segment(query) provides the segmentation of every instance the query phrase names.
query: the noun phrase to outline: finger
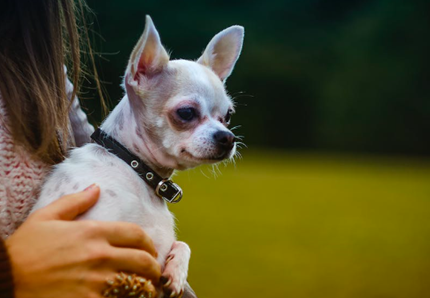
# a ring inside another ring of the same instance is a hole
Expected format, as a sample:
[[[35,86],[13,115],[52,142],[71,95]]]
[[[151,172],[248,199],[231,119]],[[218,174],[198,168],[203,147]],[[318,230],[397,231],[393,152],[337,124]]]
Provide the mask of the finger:
[[[127,248],[115,248],[113,255],[108,265],[112,266],[115,271],[121,271],[135,273],[146,278],[151,279],[154,284],[157,285],[159,281],[161,274],[161,267],[156,260],[150,254],[145,251]]]
[[[45,207],[35,212],[33,218],[36,217],[40,219],[49,220],[72,220],[78,216],[86,211],[96,203],[99,197],[100,193],[100,189],[95,183],[81,192],[64,196]]]
[[[122,222],[101,222],[100,225],[102,234],[106,237],[107,241],[113,246],[118,247],[122,247],[142,249],[146,251],[150,254],[156,258],[158,255],[153,242],[151,238],[146,234],[142,228],[137,225],[132,223]]]

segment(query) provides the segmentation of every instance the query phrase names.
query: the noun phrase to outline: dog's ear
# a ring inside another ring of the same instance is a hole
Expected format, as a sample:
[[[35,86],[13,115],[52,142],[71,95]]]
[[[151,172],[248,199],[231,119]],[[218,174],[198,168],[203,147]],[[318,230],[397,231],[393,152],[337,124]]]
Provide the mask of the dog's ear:
[[[147,14],[145,28],[143,33],[133,50],[130,58],[126,73],[126,77],[128,77],[128,83],[130,83],[137,80],[137,75],[139,74],[149,76],[160,72],[169,60],[169,56],[161,43],[160,37],[151,19]]]
[[[207,46],[201,57],[197,61],[197,62],[210,68],[218,75],[220,79],[224,82],[231,73],[240,54],[242,49],[244,34],[244,28],[241,26],[231,26],[214,36]]]

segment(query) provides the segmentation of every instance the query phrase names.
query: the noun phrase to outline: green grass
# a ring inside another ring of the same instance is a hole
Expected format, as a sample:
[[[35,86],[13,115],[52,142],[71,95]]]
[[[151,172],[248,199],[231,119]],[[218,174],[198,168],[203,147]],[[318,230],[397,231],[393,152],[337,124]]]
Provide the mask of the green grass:
[[[430,297],[430,163],[417,160],[335,157],[300,154],[286,154],[260,151],[246,154],[236,165],[220,166],[221,174],[215,179],[208,169],[202,171],[199,169],[179,174],[175,179],[184,189],[185,195],[181,203],[171,207],[177,218],[179,238],[187,242],[192,250],[189,280],[199,296],[204,298],[253,297],[335,298],[340,297],[398,297],[417,298]]]

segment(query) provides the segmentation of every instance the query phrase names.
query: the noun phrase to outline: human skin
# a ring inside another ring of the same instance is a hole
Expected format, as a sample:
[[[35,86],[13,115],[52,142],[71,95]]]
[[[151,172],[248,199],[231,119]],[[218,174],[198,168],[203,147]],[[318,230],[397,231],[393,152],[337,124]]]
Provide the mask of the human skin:
[[[83,213],[97,202],[101,189],[96,185],[92,185],[82,192],[65,196],[30,215],[23,225],[11,236],[5,242],[10,257],[15,287],[15,298],[97,298],[102,297],[102,293],[108,279],[113,279],[119,271],[132,272],[152,280],[154,284],[158,284],[162,270],[156,260],[157,253],[151,240],[139,226],[131,223],[119,222],[105,222],[84,220],[78,221],[73,221],[77,216]]]

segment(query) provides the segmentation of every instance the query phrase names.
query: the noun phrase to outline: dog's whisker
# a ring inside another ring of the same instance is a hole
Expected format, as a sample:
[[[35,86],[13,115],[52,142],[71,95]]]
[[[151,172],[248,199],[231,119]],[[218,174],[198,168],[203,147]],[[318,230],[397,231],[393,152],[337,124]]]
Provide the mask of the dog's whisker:
[[[214,165],[214,169],[216,170],[217,176],[217,177],[222,174],[221,170],[219,168],[219,163],[215,164]]]
[[[254,98],[254,96],[250,94],[246,94],[246,92],[242,91],[238,92],[237,92],[231,95],[232,99],[235,100],[238,98],[248,97],[250,98]],[[244,104],[240,104],[238,105],[242,105]]]
[[[217,164],[213,164],[211,167],[211,173],[214,179],[216,179],[218,176],[218,171],[219,169],[217,168]]]
[[[247,145],[243,142],[239,142],[241,141],[235,143],[238,144],[236,145],[242,146],[246,148],[247,148]]]
[[[226,163],[227,166],[228,163],[232,163],[235,169],[236,167],[236,163],[235,156],[231,156],[233,157],[229,159]]]
[[[207,175],[206,174],[203,170],[204,169],[200,169],[201,174],[205,177],[209,179],[212,178]]]

